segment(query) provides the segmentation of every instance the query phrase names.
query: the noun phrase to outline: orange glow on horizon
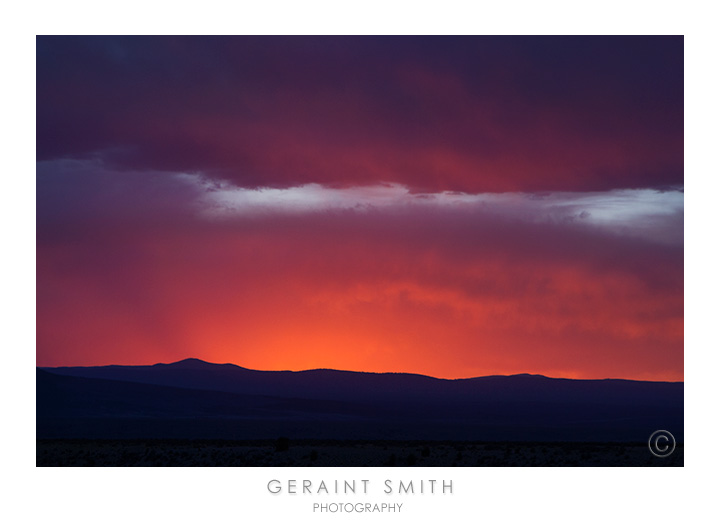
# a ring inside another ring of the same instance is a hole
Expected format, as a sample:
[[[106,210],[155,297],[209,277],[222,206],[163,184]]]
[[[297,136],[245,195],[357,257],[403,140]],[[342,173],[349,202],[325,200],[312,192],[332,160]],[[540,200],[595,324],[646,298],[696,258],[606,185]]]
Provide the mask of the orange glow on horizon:
[[[349,237],[343,229],[319,229],[295,220],[263,234],[231,230],[207,236],[202,231],[189,246],[184,237],[152,234],[141,245],[142,259],[133,267],[118,263],[116,269],[98,276],[67,260],[66,252],[46,249],[38,260],[40,286],[45,300],[39,303],[38,365],[147,364],[176,361],[190,357],[262,370],[298,370],[325,368],[373,372],[408,372],[446,378],[525,373],[577,378],[618,378],[683,381],[683,311],[682,280],[654,282],[646,273],[629,272],[624,266],[594,264],[592,253],[585,259],[541,249],[529,265],[493,240],[478,247],[443,247],[443,235],[428,245],[414,244],[407,230],[400,231],[404,244],[400,250],[392,232],[378,240],[363,237],[362,228]],[[663,263],[643,255],[639,262],[652,261],[656,269]]]

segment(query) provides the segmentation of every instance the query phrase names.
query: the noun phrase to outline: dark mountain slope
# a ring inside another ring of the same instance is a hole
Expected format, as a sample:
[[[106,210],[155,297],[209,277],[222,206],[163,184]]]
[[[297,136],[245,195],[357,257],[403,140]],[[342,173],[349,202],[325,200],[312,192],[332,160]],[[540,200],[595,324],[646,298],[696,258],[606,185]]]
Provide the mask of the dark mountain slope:
[[[461,380],[445,380],[417,375],[359,373],[327,370],[266,372],[249,370],[230,364],[218,365],[196,360],[186,360],[172,364],[44,369],[37,372],[38,437],[98,437],[272,438],[281,435],[308,438],[335,438],[489,440],[557,440],[582,441],[644,440],[656,429],[671,429],[681,441],[683,430],[683,384],[618,380],[565,380],[529,375],[485,377]]]

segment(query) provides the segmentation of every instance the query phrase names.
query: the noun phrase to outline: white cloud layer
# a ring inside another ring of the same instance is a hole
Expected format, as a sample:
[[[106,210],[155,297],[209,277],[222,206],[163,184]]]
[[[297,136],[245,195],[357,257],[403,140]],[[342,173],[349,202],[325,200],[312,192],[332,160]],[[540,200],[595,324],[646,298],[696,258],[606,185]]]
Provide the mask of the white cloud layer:
[[[537,223],[566,224],[601,228],[620,234],[638,236],[670,244],[683,244],[684,193],[682,189],[663,191],[651,189],[623,189],[600,192],[490,193],[472,194],[452,192],[413,194],[405,186],[394,184],[341,188],[331,188],[316,184],[309,184],[287,188],[243,188],[191,174],[178,174],[181,180],[197,188],[200,192],[199,206],[204,216],[221,219],[242,216],[273,214],[300,214],[317,212],[350,210],[365,213],[384,210],[409,211],[429,208],[477,211],[509,220]]]

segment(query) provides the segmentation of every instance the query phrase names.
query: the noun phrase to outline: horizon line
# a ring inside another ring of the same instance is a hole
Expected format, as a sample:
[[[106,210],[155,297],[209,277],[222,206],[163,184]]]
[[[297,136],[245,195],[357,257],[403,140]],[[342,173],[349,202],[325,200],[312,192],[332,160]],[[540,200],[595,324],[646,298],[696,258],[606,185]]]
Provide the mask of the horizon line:
[[[85,365],[42,366],[36,364],[36,369],[86,368],[103,367],[140,367],[169,366],[191,361],[209,365],[224,366],[232,366],[249,371],[260,372],[282,372],[299,373],[317,371],[330,371],[363,374],[375,374],[379,375],[394,374],[420,376],[440,380],[452,381],[459,380],[468,380],[480,378],[526,376],[539,377],[558,380],[588,381],[619,380],[637,382],[672,383],[684,383],[684,379],[680,380],[644,380],[629,378],[606,377],[602,378],[577,378],[548,376],[543,374],[526,372],[506,374],[492,374],[477,376],[449,378],[434,376],[427,374],[402,371],[367,371],[327,368],[328,367],[319,367],[308,369],[293,370],[289,369],[275,369],[269,370],[248,368],[231,362],[221,363],[212,362],[194,357],[189,357],[172,362],[159,362],[151,364],[119,364]]]

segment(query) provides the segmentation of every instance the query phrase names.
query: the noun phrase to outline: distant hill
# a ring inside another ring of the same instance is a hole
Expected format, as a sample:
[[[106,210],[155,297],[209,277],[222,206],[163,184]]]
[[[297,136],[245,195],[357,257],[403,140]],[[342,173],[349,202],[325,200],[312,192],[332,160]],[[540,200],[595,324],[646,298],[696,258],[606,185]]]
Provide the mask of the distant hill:
[[[146,366],[117,366],[40,368],[37,373],[37,437],[100,438],[272,438],[282,435],[304,438],[491,440],[644,441],[656,429],[670,429],[681,442],[683,438],[683,383],[618,380],[567,380],[534,375],[496,376],[451,380],[401,373],[367,373],[331,370],[291,371],[256,371],[229,364],[213,364],[192,358],[175,363]]]

